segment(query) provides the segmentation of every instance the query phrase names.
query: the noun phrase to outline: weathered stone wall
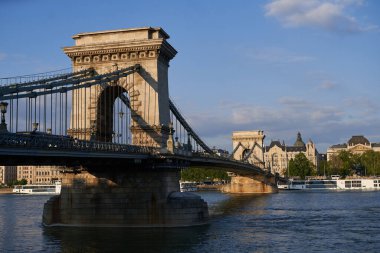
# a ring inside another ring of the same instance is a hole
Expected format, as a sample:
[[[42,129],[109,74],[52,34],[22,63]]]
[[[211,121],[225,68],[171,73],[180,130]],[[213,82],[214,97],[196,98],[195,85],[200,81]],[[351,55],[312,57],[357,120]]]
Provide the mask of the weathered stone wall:
[[[247,177],[238,176],[235,176],[231,177],[231,182],[230,184],[225,186],[222,190],[223,192],[234,193],[274,193],[278,192],[278,190],[274,183],[275,182],[264,182],[267,181],[263,178],[260,180],[255,179]]]
[[[158,170],[156,171],[132,171],[128,172],[116,171],[105,173],[90,173],[85,171],[78,174],[65,174],[63,178],[61,195],[53,197],[45,204],[43,218],[44,225],[96,226],[158,226],[162,227],[198,225],[206,223],[208,219],[208,211],[207,204],[198,195],[179,192],[179,172],[167,170],[167,171]]]

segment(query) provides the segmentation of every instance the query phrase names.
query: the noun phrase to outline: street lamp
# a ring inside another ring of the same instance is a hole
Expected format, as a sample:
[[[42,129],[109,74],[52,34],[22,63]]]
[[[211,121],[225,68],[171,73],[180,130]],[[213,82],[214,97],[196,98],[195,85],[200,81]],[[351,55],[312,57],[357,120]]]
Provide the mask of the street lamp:
[[[119,114],[121,127],[121,132],[120,136],[122,136],[123,130],[123,120],[124,112],[122,110],[117,114]],[[120,142],[118,138],[119,144]],[[124,140],[120,141],[123,142],[123,141]]]
[[[8,104],[7,102],[0,102],[1,119],[0,130],[0,132],[6,132],[7,130],[7,124],[5,122],[5,113],[7,112],[7,108]]]
[[[91,141],[95,141],[96,137],[96,124],[94,121],[91,125],[91,134],[90,139]]]
[[[32,122],[33,132],[36,132],[38,128],[39,123],[35,122],[33,124]]]

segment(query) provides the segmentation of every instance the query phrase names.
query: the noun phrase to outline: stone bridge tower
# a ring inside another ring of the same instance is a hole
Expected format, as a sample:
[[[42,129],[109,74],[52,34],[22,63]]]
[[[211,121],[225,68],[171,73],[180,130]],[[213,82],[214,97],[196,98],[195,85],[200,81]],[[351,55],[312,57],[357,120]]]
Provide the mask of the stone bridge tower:
[[[73,91],[71,119],[69,134],[74,137],[88,140],[92,138],[102,141],[111,141],[113,125],[113,104],[116,98],[122,93],[128,94],[130,105],[132,122],[130,127],[132,134],[132,144],[159,147],[165,147],[169,132],[169,122],[170,118],[168,84],[168,73],[169,61],[178,53],[167,41],[169,35],[161,28],[144,27],[146,28],[139,28],[85,33],[81,33],[74,36],[75,46],[65,47],[64,52],[71,58],[74,72],[89,68],[93,68],[97,74],[102,74],[116,70],[140,64],[142,69],[138,72],[109,83]]]
[[[256,131],[237,131],[233,132],[232,138],[233,146],[233,158],[237,160],[243,160],[262,168],[264,168],[264,163],[263,144],[265,136],[263,131],[260,130]]]
[[[233,158],[237,160],[246,161],[254,165],[263,169],[264,167],[264,155],[263,144],[265,136],[262,130],[256,131],[235,131],[232,136],[233,150],[232,154]],[[272,193],[277,191],[276,187],[272,187],[271,185],[275,185],[275,179],[268,176],[243,176],[235,174],[231,174],[231,181],[229,185],[225,186],[222,190],[226,192],[233,193]]]
[[[87,33],[81,33],[74,36],[75,46],[64,48],[64,52],[71,58],[74,71],[91,68],[99,75],[140,64],[139,71],[127,76],[91,87],[73,91],[71,120],[69,134],[80,139],[94,139],[104,141],[112,141],[114,101],[122,94],[128,94],[132,121],[131,128],[133,144],[165,148],[169,132],[169,123],[170,117],[168,87],[168,70],[169,62],[177,52],[166,40],[170,37],[160,28],[146,28],[128,29]],[[177,167],[157,159],[142,160],[131,159],[106,158],[82,164],[63,175],[61,194],[50,199],[44,206],[43,221],[44,225],[122,227],[152,226],[156,227],[197,225],[207,223],[208,215],[207,203],[198,196],[180,192],[179,182],[181,165]]]

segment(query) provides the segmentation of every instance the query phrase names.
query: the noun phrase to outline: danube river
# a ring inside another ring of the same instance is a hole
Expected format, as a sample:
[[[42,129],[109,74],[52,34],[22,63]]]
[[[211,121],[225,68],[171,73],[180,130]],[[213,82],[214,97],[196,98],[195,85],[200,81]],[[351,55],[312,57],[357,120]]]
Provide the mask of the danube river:
[[[311,191],[297,192],[293,191],[264,195],[227,195],[216,192],[202,192],[198,193],[209,203],[210,213],[212,217],[209,225],[197,227],[169,229],[148,229],[76,228],[46,228],[41,225],[41,218],[43,205],[49,197],[43,196],[32,196],[0,195],[0,252],[182,252],[336,252],[380,252],[380,192],[353,192]]]

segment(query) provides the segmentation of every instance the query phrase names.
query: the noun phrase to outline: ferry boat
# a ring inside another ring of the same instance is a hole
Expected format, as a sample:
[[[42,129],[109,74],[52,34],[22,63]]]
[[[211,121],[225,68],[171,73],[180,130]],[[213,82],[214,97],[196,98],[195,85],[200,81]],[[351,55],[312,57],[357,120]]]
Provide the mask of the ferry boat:
[[[180,191],[183,192],[193,192],[198,190],[197,185],[197,183],[195,182],[184,181],[180,181]]]
[[[58,181],[53,184],[45,185],[18,185],[14,186],[13,193],[20,194],[26,194],[45,195],[59,195],[61,191],[61,183],[62,182]]]
[[[331,190],[380,190],[380,178],[355,178],[353,179],[324,179],[318,180],[320,179],[298,180],[289,180],[287,184],[279,184],[278,187],[281,190],[315,190],[319,189],[320,190],[324,189]]]

